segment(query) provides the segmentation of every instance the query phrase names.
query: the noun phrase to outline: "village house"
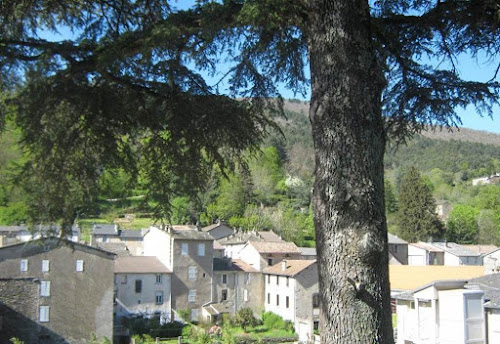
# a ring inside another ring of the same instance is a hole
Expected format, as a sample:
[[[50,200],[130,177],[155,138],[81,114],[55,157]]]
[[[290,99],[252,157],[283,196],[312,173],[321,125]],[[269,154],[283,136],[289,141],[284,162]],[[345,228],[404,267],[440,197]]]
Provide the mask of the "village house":
[[[389,264],[396,264],[408,265],[408,243],[397,236],[387,232],[388,236],[388,240],[389,260]]]
[[[444,265],[444,251],[441,249],[426,243],[421,242],[417,243],[412,243],[408,244],[408,265]]]
[[[234,230],[230,227],[223,223],[219,221],[215,222],[217,223],[202,228],[202,231],[208,233],[216,240],[218,240],[229,236],[233,234]]]
[[[316,260],[284,260],[263,270],[264,277],[265,295],[264,308],[266,312],[272,312],[279,315],[285,320],[290,320],[293,324],[299,340],[304,343],[313,341],[314,337],[314,331],[319,329],[319,317],[320,311],[318,279],[318,272]]]
[[[411,292],[397,295],[397,344],[413,343],[417,344],[438,343],[448,344],[461,343],[500,343],[500,274],[492,274],[486,276],[465,280],[439,280],[426,285]]]
[[[248,242],[253,241],[280,242],[284,242],[281,237],[276,234],[272,231],[236,231],[235,233],[227,237],[218,240],[218,243],[225,248],[225,256],[231,258],[240,259],[241,257],[240,252]]]
[[[159,315],[163,323],[171,320],[171,271],[155,257],[141,256],[125,256],[116,258],[114,267],[115,281],[115,316],[120,317],[140,316],[149,317],[155,315]]]
[[[91,245],[99,247],[106,248],[108,243],[116,244],[120,243],[126,246],[126,250],[132,255],[140,256],[144,254],[143,241],[144,236],[150,229],[133,230],[131,229],[121,229],[118,224],[94,224],[93,227],[91,237]]]
[[[465,280],[442,280],[426,285],[412,292],[396,296],[397,302],[397,344],[405,344],[409,343],[422,344],[438,343],[443,344],[470,343],[486,343],[484,303],[484,292],[480,290],[468,290],[464,288]]]
[[[450,242],[433,242],[429,244],[441,250],[444,252],[444,265],[450,266],[467,265],[482,265],[482,259],[481,254],[468,249],[458,244]]]
[[[483,260],[484,270],[486,274],[496,273],[500,272],[500,248],[497,249],[483,256]]]
[[[250,241],[239,251],[238,256],[247,263],[254,268],[261,271],[267,267],[278,263],[285,259],[302,259],[302,255],[300,249],[292,242],[276,242],[254,241]]]
[[[253,310],[254,314],[258,315],[262,310],[264,290],[263,277],[261,273],[242,260],[226,258],[214,258],[213,265],[214,270],[213,289],[213,303],[205,307],[206,317],[210,317],[211,321],[221,316],[221,314],[226,313],[233,315],[240,309],[247,307]]]
[[[192,321],[197,321],[203,306],[212,301],[213,255],[213,236],[200,230],[195,226],[164,226],[160,228],[152,226],[149,231],[144,237],[144,256],[156,256],[172,273],[171,284],[171,306],[175,321],[179,310],[189,310]]]
[[[87,343],[91,338],[91,334],[112,339],[113,331],[113,286],[114,254],[88,246],[57,238],[46,238],[0,248],[0,339],[0,343],[8,343],[11,337],[16,337],[28,343],[63,343],[80,344]]]
[[[46,237],[60,236],[61,227],[58,225],[39,225],[32,227],[22,225],[20,226],[0,226],[0,247],[2,247],[10,245]],[[66,239],[74,242],[80,242],[81,234],[80,228],[75,224],[71,229],[71,233],[65,236]]]

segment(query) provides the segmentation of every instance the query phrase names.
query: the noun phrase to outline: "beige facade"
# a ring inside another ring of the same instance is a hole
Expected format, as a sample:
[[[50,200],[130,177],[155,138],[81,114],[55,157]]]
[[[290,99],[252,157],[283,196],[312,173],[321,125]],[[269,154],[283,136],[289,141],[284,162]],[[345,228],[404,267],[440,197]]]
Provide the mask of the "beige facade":
[[[300,342],[314,342],[314,330],[319,328],[319,299],[318,294],[319,290],[318,277],[318,273],[316,261],[306,260],[285,260],[277,264],[264,270],[265,298],[265,311],[273,312],[294,323],[295,330],[299,337]]]
[[[99,337],[105,337],[111,340],[113,332],[113,262],[115,255],[104,251],[60,239],[44,239],[10,246],[0,249],[0,279],[36,279],[40,282],[37,296],[39,300],[36,309],[36,315],[34,319],[28,315],[25,317],[40,325],[42,339],[50,343],[58,343],[62,341],[69,343],[86,343],[93,332]],[[19,295],[17,299],[21,300],[24,296]],[[21,333],[18,337],[22,338],[25,334]],[[28,298],[34,297],[27,294]]]
[[[302,254],[299,248],[294,243],[288,242],[275,242],[251,241],[244,246],[239,253],[239,258],[243,260],[255,269],[261,271],[268,267],[278,263],[285,259],[288,260],[295,260],[302,259]]]
[[[138,315],[148,317],[155,315],[160,315],[163,321],[169,321],[172,319],[171,314],[171,272],[155,257],[151,257],[129,256],[130,257],[120,257],[115,260],[115,315],[120,316],[125,316]]]

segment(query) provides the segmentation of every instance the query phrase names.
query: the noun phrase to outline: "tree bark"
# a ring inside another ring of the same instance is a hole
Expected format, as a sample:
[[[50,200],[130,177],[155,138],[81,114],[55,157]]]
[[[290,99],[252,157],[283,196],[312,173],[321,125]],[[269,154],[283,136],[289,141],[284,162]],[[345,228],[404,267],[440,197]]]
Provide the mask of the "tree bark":
[[[385,137],[381,112],[381,96],[385,83],[382,71],[377,61],[371,38],[369,5],[367,0],[334,0],[328,1],[310,0],[309,46],[312,86],[310,117],[312,125],[316,164],[314,192],[315,225],[318,254],[320,294],[322,304],[321,327],[322,344],[339,343],[393,343],[388,273],[387,232],[384,207],[383,158],[385,147]]]

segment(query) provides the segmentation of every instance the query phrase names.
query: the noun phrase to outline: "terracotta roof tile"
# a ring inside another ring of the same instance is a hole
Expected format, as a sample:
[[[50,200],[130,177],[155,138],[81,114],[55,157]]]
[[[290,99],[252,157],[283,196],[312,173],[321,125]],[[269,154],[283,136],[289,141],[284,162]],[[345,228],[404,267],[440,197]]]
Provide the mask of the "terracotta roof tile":
[[[301,254],[300,250],[294,243],[290,242],[271,242],[257,241],[253,241],[248,243],[251,245],[260,253],[296,253]]]
[[[316,260],[286,260],[267,268],[262,272],[269,274],[276,275],[290,276],[294,276],[310,266],[316,264]],[[286,264],[286,269],[282,269],[284,264]]]

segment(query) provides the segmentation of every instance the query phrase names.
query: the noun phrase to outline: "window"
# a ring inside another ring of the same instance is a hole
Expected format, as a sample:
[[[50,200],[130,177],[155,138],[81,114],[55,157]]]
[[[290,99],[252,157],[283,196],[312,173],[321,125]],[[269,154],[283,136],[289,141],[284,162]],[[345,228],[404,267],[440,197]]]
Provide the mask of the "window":
[[[224,274],[222,276],[222,284],[227,284],[227,276],[228,275]]]
[[[49,272],[50,268],[50,261],[48,260],[42,260],[42,272]]]
[[[192,289],[190,291],[189,289],[188,298],[188,302],[196,302],[196,290]]]
[[[270,293],[268,293],[267,296],[267,302],[269,305],[271,301],[270,300]]]
[[[162,284],[162,275],[160,274],[156,274],[156,284]]]
[[[320,302],[319,293],[314,293],[316,294],[313,294],[312,302],[313,308],[319,308],[320,304]]]
[[[289,284],[289,276],[287,276],[286,279],[286,285],[288,288]]]
[[[39,321],[42,322],[49,322],[50,314],[50,306],[40,306],[39,311]]]
[[[226,301],[227,299],[228,293],[227,289],[223,289],[222,292],[221,302],[222,301]]]
[[[49,297],[50,295],[50,281],[41,281],[40,296],[45,297]]]
[[[159,305],[163,304],[163,293],[162,291],[158,291],[155,296],[156,304]]]
[[[276,295],[276,306],[279,306],[279,295]]]
[[[279,285],[279,276],[276,276],[276,285]]]
[[[268,258],[267,261],[269,266],[273,265],[272,264],[272,260],[273,262],[272,258]]]
[[[249,273],[245,273],[244,276],[244,283],[247,284],[249,283],[250,275]]]
[[[197,276],[197,268],[194,266],[190,266],[188,269],[188,276],[189,280],[193,281],[196,280]]]
[[[188,243],[182,243],[181,246],[181,255],[188,255]]]
[[[84,270],[84,261],[82,260],[77,260],[76,263],[76,271],[79,272],[83,272]]]
[[[289,308],[289,296],[286,296],[286,308]]]
[[[26,259],[22,259],[20,262],[20,271],[23,272],[27,272],[28,270],[28,260]]]
[[[142,280],[135,280],[135,293],[141,293],[142,291]]]
[[[198,309],[192,309],[191,312],[191,321],[198,321]]]
[[[127,275],[123,275],[121,279],[121,284],[126,284],[127,282]]]
[[[247,302],[248,300],[248,291],[249,290],[245,289],[244,288],[243,295],[244,302]]]
[[[268,284],[272,283],[270,282],[271,278],[271,275],[267,275],[268,279],[267,283],[268,281]]]
[[[204,243],[200,243],[199,245],[198,243],[198,256],[205,256],[205,245]]]
[[[315,331],[319,330],[319,321],[314,321],[313,326],[314,330],[317,330]]]

